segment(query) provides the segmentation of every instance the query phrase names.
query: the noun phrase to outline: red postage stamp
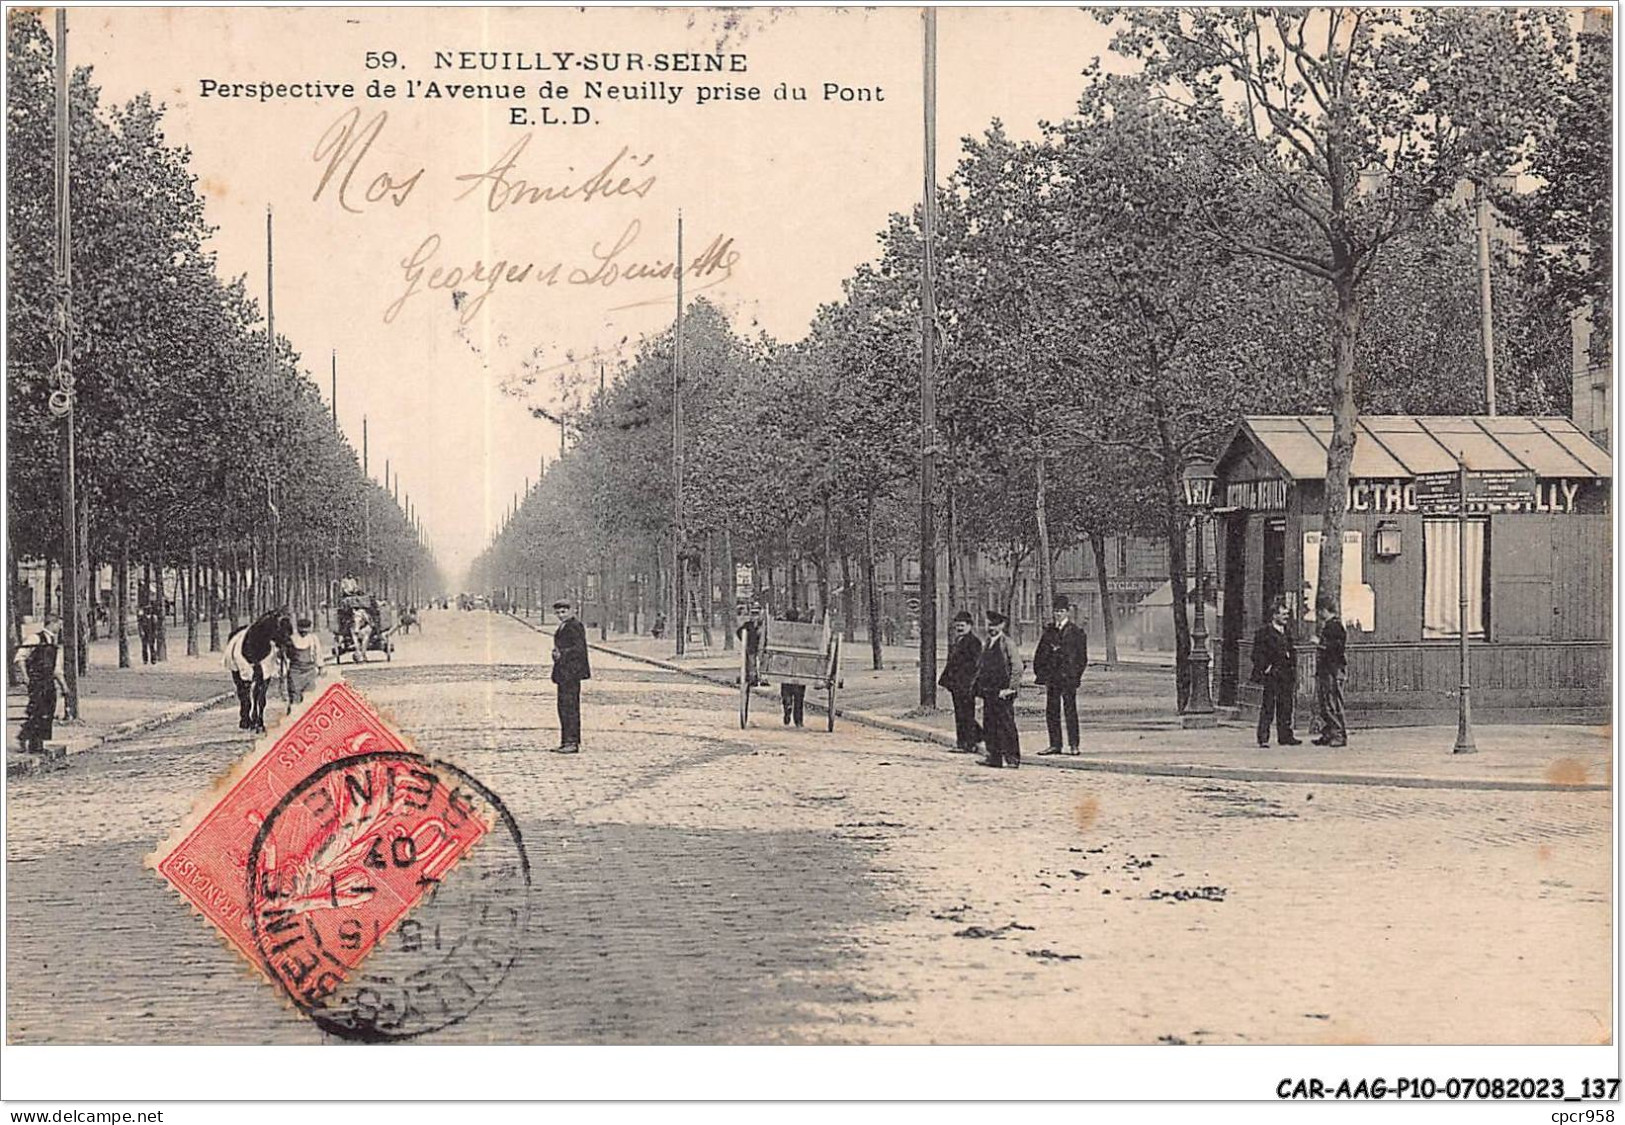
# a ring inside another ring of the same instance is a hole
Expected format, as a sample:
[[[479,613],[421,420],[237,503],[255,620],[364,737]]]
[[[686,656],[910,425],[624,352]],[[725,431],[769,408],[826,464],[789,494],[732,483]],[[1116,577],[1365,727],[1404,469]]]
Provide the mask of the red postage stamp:
[[[317,1008],[494,825],[489,802],[461,780],[461,772],[419,756],[347,683],[334,683],[266,748],[244,762],[223,784],[223,794],[197,812],[151,860],[151,865],[225,935],[228,940],[306,1010]]]

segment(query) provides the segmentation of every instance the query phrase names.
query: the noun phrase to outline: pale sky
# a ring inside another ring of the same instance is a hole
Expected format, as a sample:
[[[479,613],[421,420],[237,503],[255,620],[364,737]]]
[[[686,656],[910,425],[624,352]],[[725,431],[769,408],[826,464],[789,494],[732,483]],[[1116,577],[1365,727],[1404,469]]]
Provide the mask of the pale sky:
[[[547,368],[660,331],[675,312],[670,280],[621,278],[605,287],[595,257],[623,243],[617,264],[670,262],[681,208],[688,261],[720,237],[738,256],[706,294],[734,314],[737,327],[795,340],[856,265],[872,258],[888,213],[917,203],[922,187],[922,40],[920,9],[489,9],[71,9],[69,52],[75,66],[93,65],[105,104],[147,90],[168,106],[166,137],[191,148],[223,273],[244,275],[264,311],[266,205],[275,210],[276,321],[326,395],[330,350],[338,353],[340,423],[358,450],[367,415],[372,475],[381,480],[387,458],[453,581],[487,542],[513,495],[558,453],[558,431],[500,388],[532,367]],[[1076,8],[946,9],[939,14],[939,176],[952,170],[963,134],[981,132],[996,115],[1019,137],[1069,113],[1081,88],[1080,70],[1106,50],[1106,32]],[[564,189],[614,162],[620,196],[523,203],[480,177],[524,140],[503,179]],[[529,87],[525,101],[364,97],[372,78],[390,82],[519,83]],[[200,94],[202,83],[354,83],[357,96],[259,101]],[[512,51],[530,60],[570,52],[566,71],[435,69],[435,52]],[[432,269],[535,263],[527,277],[487,287],[464,278],[461,310],[448,289],[428,289]],[[656,55],[701,51],[744,54],[744,74],[656,72]],[[587,80],[662,96],[681,85],[676,105],[583,97]],[[641,54],[643,71],[583,71],[578,64],[590,53]],[[762,100],[693,102],[700,85],[759,86]],[[342,116],[352,110],[354,171],[340,205]],[[568,122],[572,105],[589,107],[595,120],[581,125],[540,123],[541,105]],[[824,100],[824,83],[879,93],[870,100]],[[535,88],[548,79],[569,86],[568,97],[544,103]],[[397,69],[366,69],[366,52],[396,52]],[[807,87],[807,101],[775,101],[778,83]],[[541,405],[555,406],[545,374],[534,391]],[[513,104],[528,106],[530,124],[509,124]],[[426,266],[410,296],[407,260]],[[387,111],[370,148],[364,131]],[[364,198],[382,175],[379,202]]]

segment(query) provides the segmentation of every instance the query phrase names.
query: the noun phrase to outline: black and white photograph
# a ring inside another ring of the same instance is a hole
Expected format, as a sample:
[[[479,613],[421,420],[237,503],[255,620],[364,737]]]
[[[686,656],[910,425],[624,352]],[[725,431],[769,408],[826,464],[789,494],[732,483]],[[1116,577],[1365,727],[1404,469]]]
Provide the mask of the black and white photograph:
[[[1614,6],[1136,7],[8,7],[5,100],[6,777],[4,803],[4,1097],[9,1106],[420,1099],[425,1074],[460,1074],[447,1099],[859,1099],[1242,1102],[1432,1102],[1572,1125],[1609,1121],[1619,1101],[1613,470]]]

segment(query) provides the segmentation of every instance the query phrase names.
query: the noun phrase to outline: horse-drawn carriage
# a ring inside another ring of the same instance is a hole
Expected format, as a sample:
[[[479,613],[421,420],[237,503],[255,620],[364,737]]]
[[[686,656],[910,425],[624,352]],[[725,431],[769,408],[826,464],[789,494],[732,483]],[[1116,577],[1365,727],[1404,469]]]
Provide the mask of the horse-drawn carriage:
[[[340,596],[333,638],[332,658],[336,664],[348,653],[354,662],[366,662],[371,652],[383,652],[387,660],[391,660],[394,648],[393,635],[399,624],[395,606],[387,601],[380,602],[373,594],[350,593]]]
[[[836,712],[836,692],[840,682],[840,637],[827,613],[822,622],[803,622],[773,619],[770,615],[762,620],[754,668],[757,683],[800,684],[825,692],[827,730],[833,732]],[[752,684],[748,644],[742,647],[741,660],[739,716],[742,730],[748,724]]]

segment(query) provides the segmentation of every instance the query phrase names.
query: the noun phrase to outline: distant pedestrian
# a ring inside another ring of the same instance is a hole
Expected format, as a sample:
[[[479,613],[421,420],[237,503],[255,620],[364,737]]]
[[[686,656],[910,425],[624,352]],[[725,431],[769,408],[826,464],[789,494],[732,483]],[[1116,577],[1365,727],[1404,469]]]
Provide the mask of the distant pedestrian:
[[[1270,621],[1258,630],[1253,641],[1253,680],[1263,685],[1263,691],[1256,734],[1259,747],[1268,747],[1271,721],[1275,723],[1279,744],[1288,746],[1302,744],[1293,734],[1293,709],[1296,686],[1296,652],[1289,622],[1289,612],[1285,599],[1278,598],[1271,604]]]
[[[954,616],[951,627],[952,638],[946,663],[937,684],[948,690],[953,700],[956,734],[955,753],[974,753],[982,739],[982,730],[976,719],[976,680],[978,665],[983,649],[982,643],[973,630],[971,613],[961,610]]]
[[[1052,611],[1052,622],[1045,625],[1034,654],[1033,667],[1037,682],[1047,688],[1046,715],[1049,743],[1040,755],[1057,755],[1062,753],[1062,713],[1064,709],[1066,732],[1066,753],[1076,755],[1081,753],[1077,698],[1083,673],[1088,663],[1087,637],[1085,631],[1071,621],[1069,600],[1064,596],[1056,596]]]
[[[977,764],[995,768],[1006,766],[1017,769],[1020,763],[1020,747],[1014,709],[1022,665],[1014,644],[1005,633],[1007,617],[995,610],[988,610],[987,615],[989,638],[979,658],[975,683],[976,693],[983,701],[983,723],[988,753]]]
[[[54,714],[60,685],[65,693],[63,656],[60,640],[62,617],[54,611],[46,614],[40,627],[26,638],[15,654],[14,661],[28,691],[27,711],[19,733],[21,750],[28,752],[45,753],[45,741],[52,739]]]
[[[807,684],[786,682],[781,684],[781,698],[784,725],[803,726]],[[812,610],[809,606],[805,611],[788,610],[784,619],[790,622],[810,623],[814,620]]]
[[[308,618],[300,618],[297,623],[297,630],[290,640],[290,654],[287,685],[290,706],[303,701],[305,692],[312,690],[320,673],[321,650],[320,639],[312,630],[312,621]]]
[[[561,743],[556,753],[578,753],[581,745],[580,686],[582,681],[591,678],[588,648],[583,625],[576,619],[574,608],[568,600],[554,602],[553,608],[559,623],[554,635],[552,681],[557,687],[557,708],[561,729]]]
[[[1347,746],[1347,731],[1344,709],[1344,689],[1346,681],[1346,628],[1338,618],[1330,595],[1322,595],[1317,600],[1319,621],[1316,668],[1317,705],[1321,724],[1320,736],[1313,740],[1316,746],[1341,747]]]
[[[157,662],[157,640],[158,618],[154,603],[148,602],[138,609],[137,624],[141,647],[143,665]]]

